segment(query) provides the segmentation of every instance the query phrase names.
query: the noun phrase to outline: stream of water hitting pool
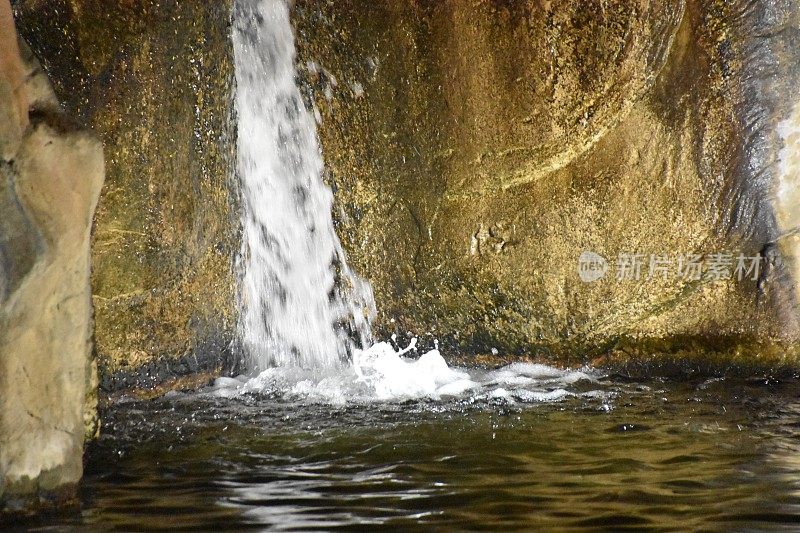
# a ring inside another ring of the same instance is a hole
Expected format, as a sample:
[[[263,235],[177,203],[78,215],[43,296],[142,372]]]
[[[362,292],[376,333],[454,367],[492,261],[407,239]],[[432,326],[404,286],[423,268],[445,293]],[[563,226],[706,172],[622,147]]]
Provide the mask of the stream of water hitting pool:
[[[402,351],[385,342],[372,343],[370,323],[376,312],[371,287],[348,267],[344,250],[336,234],[332,217],[333,193],[323,180],[324,165],[316,130],[315,116],[307,109],[296,81],[294,38],[288,5],[282,0],[239,0],[235,1],[233,42],[237,88],[235,101],[238,120],[238,167],[243,203],[243,232],[240,336],[248,359],[249,378],[218,380],[219,389],[240,392],[278,391],[335,403],[417,397],[457,396],[468,392],[474,396],[511,397],[524,401],[544,401],[561,398],[570,384],[590,376],[584,372],[567,372],[540,365],[513,365],[495,373],[477,373],[449,367],[436,348],[413,360],[403,356],[415,348],[415,339]]]

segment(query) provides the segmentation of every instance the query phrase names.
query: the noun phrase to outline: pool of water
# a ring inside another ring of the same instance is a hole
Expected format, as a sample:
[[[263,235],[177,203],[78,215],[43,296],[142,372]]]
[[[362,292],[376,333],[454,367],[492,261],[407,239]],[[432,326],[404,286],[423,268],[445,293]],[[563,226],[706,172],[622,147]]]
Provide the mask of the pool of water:
[[[745,530],[800,529],[800,382],[765,378],[634,381],[593,371],[584,376],[537,378],[538,394],[519,394],[492,374],[475,392],[451,396],[331,403],[306,395],[266,390],[222,394],[220,386],[191,394],[174,394],[152,401],[121,400],[106,411],[102,437],[88,448],[81,510],[36,524],[39,529],[198,530],[267,529],[285,530],[374,529],[420,530],[463,529],[510,530],[548,527],[562,529]]]

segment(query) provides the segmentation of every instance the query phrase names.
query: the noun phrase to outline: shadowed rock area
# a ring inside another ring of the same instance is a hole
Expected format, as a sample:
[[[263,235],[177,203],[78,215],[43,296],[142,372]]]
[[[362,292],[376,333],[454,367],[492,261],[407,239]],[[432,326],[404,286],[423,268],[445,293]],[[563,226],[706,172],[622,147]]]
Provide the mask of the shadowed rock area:
[[[3,119],[0,134],[0,261],[0,513],[60,504],[73,498],[75,486],[81,477],[84,435],[91,437],[97,433],[96,402],[97,373],[91,354],[91,308],[89,239],[93,215],[104,175],[102,144],[91,134],[76,127],[62,112],[46,77],[34,56],[22,41],[18,45],[9,4],[4,1],[0,3],[0,115]]]
[[[239,249],[237,188],[232,181],[231,95],[230,6],[228,2],[135,1],[131,2],[26,0],[15,4],[15,13],[20,30],[43,60],[66,109],[104,140],[107,176],[97,213],[92,245],[92,281],[96,326],[95,338],[102,390],[109,391],[133,387],[148,387],[182,376],[219,372],[228,354],[235,323],[235,293],[234,261]]]

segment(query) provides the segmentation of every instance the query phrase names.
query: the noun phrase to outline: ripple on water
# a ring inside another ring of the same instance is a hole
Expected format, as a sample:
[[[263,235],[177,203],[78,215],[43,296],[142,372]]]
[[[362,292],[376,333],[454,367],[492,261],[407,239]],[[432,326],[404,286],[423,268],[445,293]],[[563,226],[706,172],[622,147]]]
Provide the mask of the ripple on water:
[[[45,525],[74,526],[79,529],[159,530],[172,528],[309,530],[343,528],[370,529],[532,529],[537,528],[703,530],[795,529],[800,515],[800,435],[796,426],[800,386],[793,382],[767,386],[746,381],[617,382],[592,369],[580,370],[588,377],[569,383],[574,371],[522,365],[495,370],[462,369],[477,386],[458,395],[404,394],[382,399],[354,371],[338,377],[345,403],[292,390],[303,379],[323,381],[324,377],[285,373],[281,385],[267,392],[245,387],[249,380],[224,381],[199,393],[170,395],[156,400],[119,402],[104,414],[103,436],[88,448],[82,512],[77,516],[52,518]],[[523,391],[552,397],[543,401],[525,401]],[[493,394],[502,387],[509,395]]]

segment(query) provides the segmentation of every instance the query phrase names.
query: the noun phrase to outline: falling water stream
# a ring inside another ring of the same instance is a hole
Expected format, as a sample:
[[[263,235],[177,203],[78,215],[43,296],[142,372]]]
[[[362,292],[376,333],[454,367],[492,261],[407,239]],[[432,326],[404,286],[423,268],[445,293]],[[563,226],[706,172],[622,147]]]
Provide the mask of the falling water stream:
[[[237,0],[235,4],[233,40],[236,78],[236,107],[238,119],[238,166],[243,202],[243,274],[240,331],[252,371],[274,367],[332,368],[349,359],[354,347],[365,347],[370,341],[369,319],[375,314],[370,286],[350,271],[331,216],[333,194],[323,180],[323,162],[318,143],[314,117],[306,108],[295,80],[295,48],[288,7],[282,0]]]
[[[370,320],[376,312],[370,285],[349,269],[344,251],[335,231],[331,212],[333,195],[323,179],[324,164],[317,137],[315,118],[305,105],[296,81],[294,37],[287,4],[282,0],[239,0],[235,1],[233,38],[236,80],[236,108],[238,120],[238,166],[243,202],[242,298],[240,332],[253,379],[219,379],[217,385],[241,393],[256,390],[281,390],[342,403],[355,400],[459,394],[479,388],[479,382],[464,369],[450,369],[438,351],[432,350],[414,361],[402,356],[415,350],[415,339],[402,351],[385,342],[371,344]],[[560,371],[544,368],[545,375]],[[537,390],[525,394],[542,394]]]

